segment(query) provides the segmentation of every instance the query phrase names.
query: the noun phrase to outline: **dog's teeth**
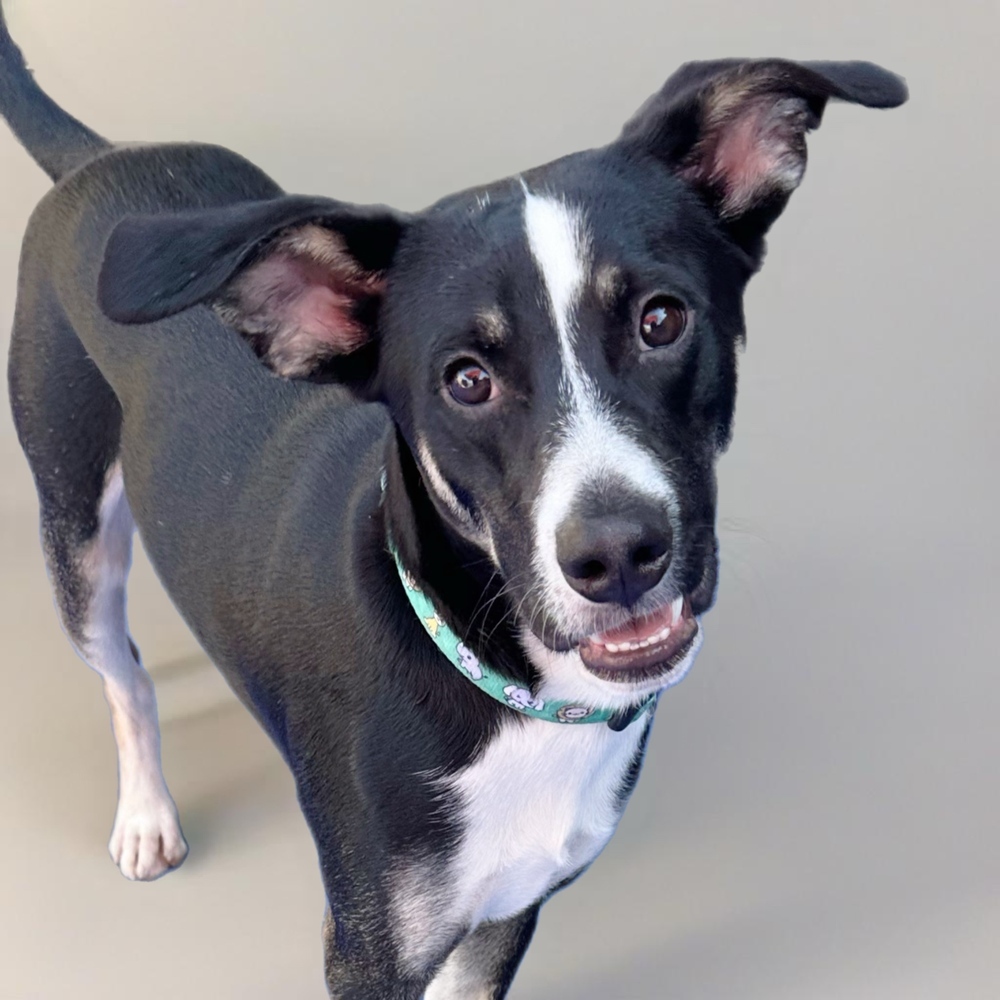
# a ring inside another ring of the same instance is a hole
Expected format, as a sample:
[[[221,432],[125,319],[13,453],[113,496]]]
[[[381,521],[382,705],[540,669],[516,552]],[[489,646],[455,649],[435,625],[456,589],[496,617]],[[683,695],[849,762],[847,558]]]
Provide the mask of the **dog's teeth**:
[[[682,614],[684,601],[683,595],[679,595],[671,605],[671,610],[673,622],[678,622]]]
[[[615,653],[619,651],[619,646],[614,643],[605,643],[605,648],[608,652]]]
[[[670,634],[672,626],[666,626],[649,639],[649,644],[657,644],[668,638]]]
[[[638,645],[639,648],[644,648],[650,645],[652,640],[648,639],[644,639],[639,642]]]

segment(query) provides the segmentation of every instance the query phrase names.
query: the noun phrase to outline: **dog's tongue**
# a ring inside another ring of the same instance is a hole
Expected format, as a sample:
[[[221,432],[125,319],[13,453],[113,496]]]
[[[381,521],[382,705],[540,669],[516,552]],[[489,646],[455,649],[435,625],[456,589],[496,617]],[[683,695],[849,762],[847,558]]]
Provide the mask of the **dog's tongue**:
[[[617,645],[647,641],[678,621],[683,613],[683,597],[678,597],[673,603],[664,607],[650,616],[639,619],[633,619],[614,629],[596,635],[591,638],[603,645],[611,644]]]

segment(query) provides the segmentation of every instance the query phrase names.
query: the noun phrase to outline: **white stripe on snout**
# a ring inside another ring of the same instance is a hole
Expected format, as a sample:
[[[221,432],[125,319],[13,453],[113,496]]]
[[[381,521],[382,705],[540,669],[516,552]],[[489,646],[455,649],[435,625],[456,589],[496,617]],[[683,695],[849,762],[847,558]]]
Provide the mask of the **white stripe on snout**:
[[[556,198],[532,194],[525,188],[525,230],[530,251],[543,279],[552,320],[558,337],[562,371],[560,377],[560,422],[558,443],[546,468],[535,507],[535,564],[542,581],[545,603],[564,631],[574,633],[593,631],[595,605],[571,589],[565,579],[556,559],[555,532],[585,489],[617,487],[627,493],[637,493],[663,504],[676,533],[678,525],[678,507],[674,489],[653,452],[641,446],[609,401],[603,398],[583,367],[577,351],[578,330],[575,313],[591,268],[591,244],[583,212]]]

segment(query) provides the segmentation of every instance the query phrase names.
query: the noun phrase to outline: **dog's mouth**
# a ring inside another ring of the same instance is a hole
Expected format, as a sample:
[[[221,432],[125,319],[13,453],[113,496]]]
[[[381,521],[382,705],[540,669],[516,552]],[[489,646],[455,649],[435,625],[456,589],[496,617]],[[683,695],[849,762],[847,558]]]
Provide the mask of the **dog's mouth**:
[[[648,679],[668,673],[682,663],[698,635],[699,626],[687,597],[681,596],[647,616],[632,619],[614,629],[590,635],[579,643],[578,652],[586,669],[605,680],[631,682]]]

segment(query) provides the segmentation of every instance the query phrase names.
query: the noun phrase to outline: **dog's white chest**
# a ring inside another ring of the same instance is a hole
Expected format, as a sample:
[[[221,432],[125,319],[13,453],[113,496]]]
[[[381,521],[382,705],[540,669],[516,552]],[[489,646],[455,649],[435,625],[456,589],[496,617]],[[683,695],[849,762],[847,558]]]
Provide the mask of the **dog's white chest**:
[[[625,774],[635,756],[649,717],[617,734],[604,725],[557,725],[536,719],[507,725],[476,761],[449,781],[461,797],[464,834],[458,856],[448,868],[454,891],[453,901],[473,927],[483,920],[501,919],[519,913],[565,879],[593,861],[616,829],[624,804],[620,797]]]

